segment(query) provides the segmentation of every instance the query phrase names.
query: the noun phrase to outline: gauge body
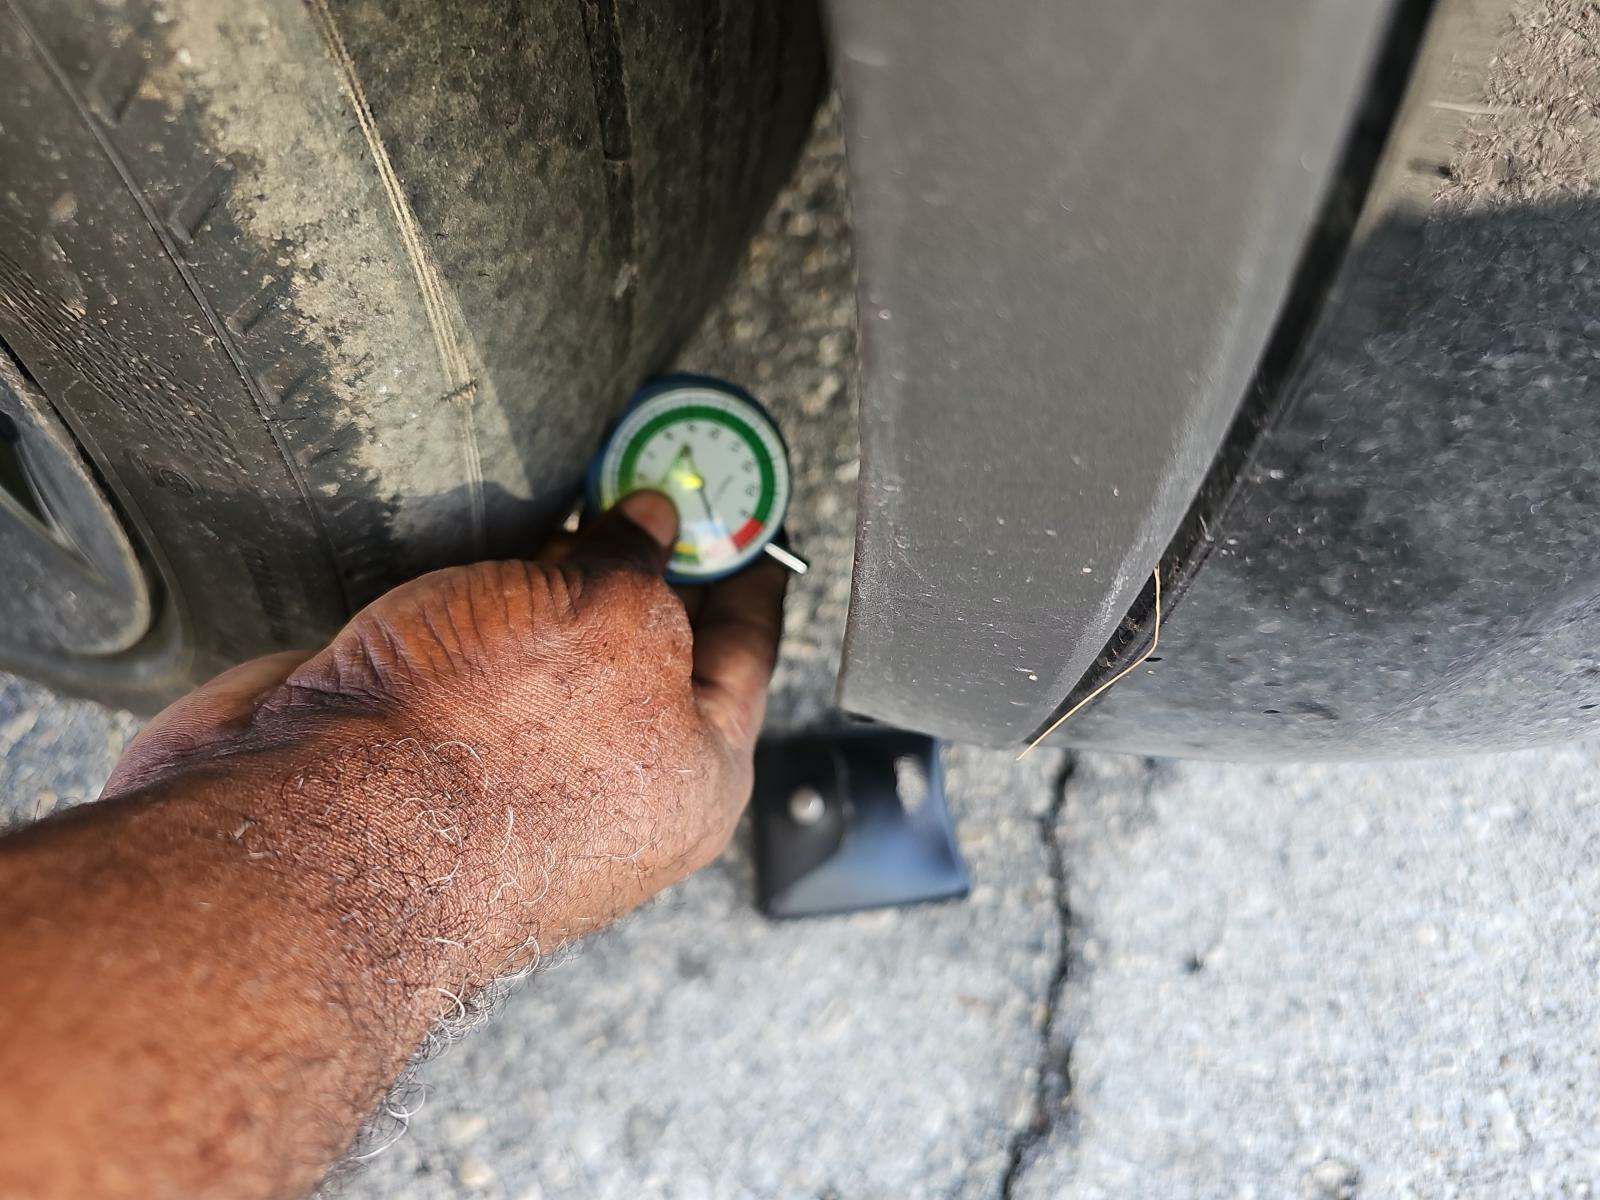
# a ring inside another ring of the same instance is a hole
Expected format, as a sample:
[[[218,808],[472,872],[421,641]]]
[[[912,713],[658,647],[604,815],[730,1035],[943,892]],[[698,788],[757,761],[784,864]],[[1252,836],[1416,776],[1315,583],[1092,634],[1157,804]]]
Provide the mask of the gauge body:
[[[668,578],[675,583],[705,583],[737,572],[759,557],[781,530],[790,495],[791,479],[786,446],[774,422],[758,402],[741,390],[722,381],[696,376],[671,376],[643,387],[597,456],[589,480],[590,502],[602,512],[633,491],[650,488],[667,493],[677,508],[681,528],[669,563]]]

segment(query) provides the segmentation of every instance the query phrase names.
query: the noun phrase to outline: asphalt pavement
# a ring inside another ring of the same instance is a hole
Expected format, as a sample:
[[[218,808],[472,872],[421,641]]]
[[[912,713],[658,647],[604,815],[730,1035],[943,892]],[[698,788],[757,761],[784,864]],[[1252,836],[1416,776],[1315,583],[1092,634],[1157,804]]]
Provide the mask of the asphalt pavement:
[[[1046,751],[1018,765],[1007,752],[949,749],[950,796],[976,886],[964,903],[775,925],[754,912],[747,840],[707,870],[541,971],[484,1030],[420,1067],[365,1144],[377,1152],[327,1191],[359,1200],[683,1198],[1265,1198],[1591,1196],[1600,1180],[1600,1004],[1596,1003],[1600,746],[1577,746],[1448,762],[1282,767],[1185,763]],[[749,385],[785,422],[797,457],[794,542],[817,566],[793,591],[772,721],[790,727],[824,716],[847,605],[855,472],[854,317],[841,146],[830,114],[727,298],[680,361]],[[136,725],[130,717],[0,677],[0,800],[13,823],[92,797]]]

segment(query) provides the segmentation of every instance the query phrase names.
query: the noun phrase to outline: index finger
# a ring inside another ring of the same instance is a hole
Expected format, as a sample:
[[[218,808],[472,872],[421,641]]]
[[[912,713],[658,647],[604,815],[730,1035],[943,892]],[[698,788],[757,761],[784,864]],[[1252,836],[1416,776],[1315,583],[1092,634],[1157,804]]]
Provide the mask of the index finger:
[[[282,651],[248,661],[225,671],[164,709],[127,745],[100,793],[103,799],[136,789],[187,752],[215,741],[234,728],[246,724],[260,698],[286,681],[314,652],[308,651]]]
[[[693,682],[702,714],[736,750],[747,753],[753,748],[766,708],[767,690],[776,660],[782,623],[782,606],[788,575],[777,563],[765,558],[748,569],[707,589],[694,624]]]

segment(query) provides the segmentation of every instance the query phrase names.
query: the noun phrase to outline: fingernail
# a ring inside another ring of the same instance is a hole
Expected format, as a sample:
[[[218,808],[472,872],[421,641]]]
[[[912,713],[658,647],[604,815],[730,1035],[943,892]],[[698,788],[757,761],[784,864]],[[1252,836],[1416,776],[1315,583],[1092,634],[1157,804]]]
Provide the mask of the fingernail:
[[[676,536],[678,525],[678,517],[674,503],[665,493],[653,490],[641,490],[630,493],[616,505],[616,510],[646,532],[663,547],[671,546]]]

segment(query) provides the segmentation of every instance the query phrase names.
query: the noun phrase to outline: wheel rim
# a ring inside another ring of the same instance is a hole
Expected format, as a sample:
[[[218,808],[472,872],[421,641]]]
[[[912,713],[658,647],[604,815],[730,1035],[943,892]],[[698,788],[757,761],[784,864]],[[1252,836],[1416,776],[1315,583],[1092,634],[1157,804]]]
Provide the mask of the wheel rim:
[[[0,650],[29,655],[49,653],[96,657],[118,653],[135,645],[151,626],[151,591],[130,539],[68,430],[12,358],[0,349],[0,566]]]

